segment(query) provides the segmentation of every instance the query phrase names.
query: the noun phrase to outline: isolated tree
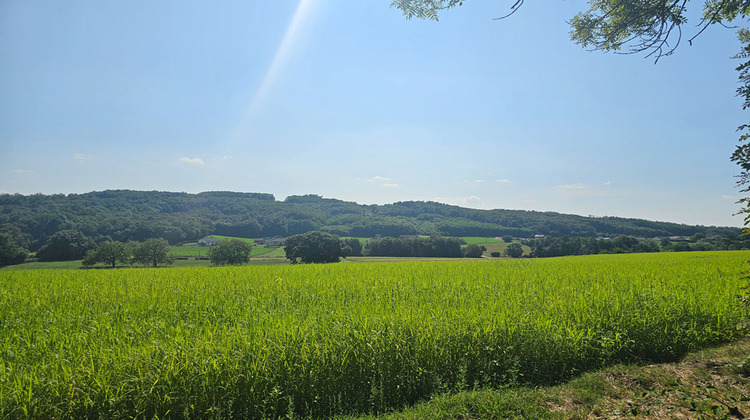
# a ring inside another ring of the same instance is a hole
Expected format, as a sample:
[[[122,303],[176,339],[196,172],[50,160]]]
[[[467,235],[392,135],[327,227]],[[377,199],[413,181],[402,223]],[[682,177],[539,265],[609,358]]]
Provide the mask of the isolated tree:
[[[286,257],[294,264],[298,262],[305,263],[328,263],[339,262],[341,257],[345,256],[348,250],[346,244],[336,235],[318,231],[313,231],[298,235],[287,238],[285,249]]]
[[[249,261],[252,247],[249,243],[238,239],[232,239],[230,240],[224,240],[220,241],[209,249],[208,255],[213,265],[240,265]]]
[[[504,242],[508,243],[512,242],[513,239],[512,236],[508,235],[504,235],[506,236],[502,236],[503,243]]]
[[[470,244],[463,248],[463,256],[466,258],[478,258],[482,257],[483,253],[482,247],[480,245],[474,244]]]
[[[132,250],[124,243],[117,241],[107,241],[99,244],[95,249],[89,250],[82,262],[82,265],[87,266],[92,266],[98,263],[103,263],[115,268],[117,263],[129,263],[130,261]]]
[[[28,253],[27,249],[18,245],[16,240],[9,234],[4,232],[0,232],[0,266],[19,264],[24,262]]]
[[[165,264],[169,265],[173,263],[174,259],[172,255],[170,255],[170,247],[167,240],[160,238],[150,238],[139,244],[135,248],[133,252],[133,261],[154,267],[156,267],[160,264]]]
[[[42,247],[38,251],[36,255],[40,261],[66,261],[82,259],[89,250],[95,247],[93,239],[76,230],[62,230],[52,235]]]
[[[506,255],[513,258],[518,258],[522,256],[524,252],[521,244],[517,243],[511,243],[506,247],[505,252]]]

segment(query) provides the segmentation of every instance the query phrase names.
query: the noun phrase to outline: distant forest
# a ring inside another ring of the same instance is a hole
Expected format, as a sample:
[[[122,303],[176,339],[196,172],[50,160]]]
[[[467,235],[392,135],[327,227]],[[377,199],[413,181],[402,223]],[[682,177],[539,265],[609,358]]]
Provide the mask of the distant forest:
[[[260,237],[287,236],[318,230],[342,236],[365,237],[415,235],[469,236],[495,237],[508,235],[518,238],[531,238],[535,235],[585,237],[600,237],[624,235],[647,238],[670,236],[717,235],[734,239],[742,233],[739,228],[694,226],[681,224],[614,217],[588,217],[547,212],[512,210],[478,210],[431,202],[401,202],[385,205],[365,205],[312,195],[290,196],[278,202],[273,195],[260,193],[210,192],[195,194],[151,191],[110,190],[82,194],[31,195],[9,194],[0,195],[0,229],[22,233],[27,239],[30,251],[36,251],[55,232],[70,229],[77,230],[99,242],[104,240],[139,241],[156,237],[167,239],[172,244],[195,240],[210,234],[253,238]]]

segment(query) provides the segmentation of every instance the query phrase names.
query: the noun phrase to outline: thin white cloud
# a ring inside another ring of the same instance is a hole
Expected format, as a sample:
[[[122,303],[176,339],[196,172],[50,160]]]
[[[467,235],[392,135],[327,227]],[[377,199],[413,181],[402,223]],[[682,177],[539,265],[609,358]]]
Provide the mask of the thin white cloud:
[[[453,205],[464,206],[473,204],[477,205],[483,202],[482,198],[472,195],[473,196],[457,197],[438,197],[431,199],[434,201]]]
[[[612,182],[610,181],[608,181],[603,184],[606,186],[608,186],[612,184]]]
[[[585,190],[589,187],[581,183],[576,183],[574,184],[568,184],[557,186],[558,191],[559,190]]]
[[[391,182],[387,182],[393,180],[387,177],[379,176],[375,176],[373,177],[362,180],[370,184],[377,183],[382,187],[395,188],[401,185]],[[357,178],[355,179],[360,181],[363,179]]]
[[[559,185],[556,188],[556,193],[557,197],[569,199],[571,198],[588,197],[612,197],[625,194],[623,192],[614,190],[609,188],[610,182],[602,184],[595,184],[589,185],[581,183],[575,183],[571,184]]]
[[[84,154],[80,153],[75,153],[73,157],[73,159],[82,164],[91,159],[92,157],[89,155]]]
[[[722,195],[720,196],[722,199],[729,200],[739,200],[739,197],[730,195]]]
[[[199,166],[205,165],[205,162],[200,158],[194,158],[184,157],[179,159],[182,162],[193,165],[201,165]]]
[[[495,182],[499,183],[503,183],[507,184],[511,182],[510,181],[506,179],[499,179],[495,181]]]
[[[30,174],[35,172],[33,170],[19,169],[12,169],[11,171],[15,173],[28,173]]]
[[[475,183],[483,183],[484,181],[485,180],[478,179],[473,182]]]

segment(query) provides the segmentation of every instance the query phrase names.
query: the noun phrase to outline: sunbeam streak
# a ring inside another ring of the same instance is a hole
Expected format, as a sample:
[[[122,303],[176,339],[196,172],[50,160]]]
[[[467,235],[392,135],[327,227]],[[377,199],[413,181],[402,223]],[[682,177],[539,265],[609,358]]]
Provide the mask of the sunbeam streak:
[[[248,135],[254,119],[257,112],[273,87],[284,68],[285,68],[299,37],[298,36],[310,16],[316,0],[300,0],[292,20],[288,28],[282,41],[277,50],[273,60],[266,73],[252,100],[242,116],[234,131],[230,140],[230,146],[235,145]]]

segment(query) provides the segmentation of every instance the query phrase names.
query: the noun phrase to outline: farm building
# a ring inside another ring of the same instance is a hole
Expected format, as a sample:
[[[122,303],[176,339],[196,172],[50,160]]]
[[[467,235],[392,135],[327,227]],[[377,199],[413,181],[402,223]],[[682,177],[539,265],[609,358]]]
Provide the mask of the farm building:
[[[209,246],[213,246],[217,244],[219,240],[220,239],[213,237],[209,236],[201,239],[197,242],[198,246],[204,246],[202,247]]]
[[[285,246],[286,238],[277,236],[272,238],[268,237],[264,238],[255,238],[254,241],[256,245],[265,245],[271,247],[278,247]]]

